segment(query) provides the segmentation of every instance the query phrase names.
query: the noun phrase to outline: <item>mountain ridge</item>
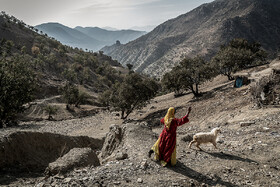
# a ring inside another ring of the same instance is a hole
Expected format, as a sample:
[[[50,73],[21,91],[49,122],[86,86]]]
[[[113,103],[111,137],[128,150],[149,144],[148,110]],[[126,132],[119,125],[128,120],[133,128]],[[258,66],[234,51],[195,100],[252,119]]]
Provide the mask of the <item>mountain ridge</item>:
[[[276,11],[280,7],[280,3],[275,0],[267,0],[269,1],[259,0],[255,1],[251,0],[242,1],[238,0],[229,1],[225,0],[217,0],[213,2],[204,4],[194,9],[187,13],[167,21],[158,26],[152,31],[145,35],[125,45],[115,45],[103,48],[104,53],[111,56],[124,65],[129,63],[134,66],[134,70],[155,76],[161,77],[167,71],[168,71],[183,58],[187,56],[192,57],[199,55],[203,56],[207,59],[213,57],[218,50],[220,46],[225,44],[234,38],[241,37],[251,41],[256,41],[260,42],[264,49],[272,53],[276,51],[280,43],[279,34],[280,26],[278,26],[280,14]]]
[[[137,31],[129,29],[125,30],[120,30],[112,31],[104,29],[97,27],[84,27],[78,26],[74,28],[74,29],[79,31],[89,36],[94,36],[94,37],[106,42],[111,43],[109,42],[114,42],[117,40],[118,40],[122,43],[126,43],[130,41],[135,39],[135,37],[138,37],[146,33],[147,32],[141,31]]]
[[[84,27],[78,26],[74,28],[71,28],[59,23],[55,22],[50,22],[48,23],[43,23],[34,27],[39,30],[60,41],[64,44],[72,47],[76,47],[90,50],[97,51],[106,45],[110,45],[115,44],[117,40],[122,43],[126,43],[135,39],[147,33],[143,31],[127,30],[121,30],[111,31],[97,27]]]

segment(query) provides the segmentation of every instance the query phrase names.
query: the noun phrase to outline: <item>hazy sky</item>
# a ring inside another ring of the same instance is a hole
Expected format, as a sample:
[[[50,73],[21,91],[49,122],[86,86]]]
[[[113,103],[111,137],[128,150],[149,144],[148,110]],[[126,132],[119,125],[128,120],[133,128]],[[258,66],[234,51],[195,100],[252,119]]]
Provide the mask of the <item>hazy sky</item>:
[[[1,11],[3,11],[14,16],[28,24],[34,26],[42,23],[51,22],[58,22],[70,27],[81,26],[94,26],[103,27],[107,26],[122,29],[132,28],[132,27],[137,26],[158,25],[169,19],[174,18],[191,10],[204,3],[212,2],[214,0],[0,0]]]

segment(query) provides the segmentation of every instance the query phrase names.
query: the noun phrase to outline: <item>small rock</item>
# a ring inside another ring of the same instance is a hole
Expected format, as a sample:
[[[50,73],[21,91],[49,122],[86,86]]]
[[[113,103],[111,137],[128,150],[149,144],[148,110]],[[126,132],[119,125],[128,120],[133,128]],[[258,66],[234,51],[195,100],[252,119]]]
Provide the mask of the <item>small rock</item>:
[[[39,183],[35,186],[38,187],[42,187],[46,185],[42,182]]]
[[[137,180],[138,183],[142,183],[143,181],[143,179],[139,178]]]
[[[56,181],[55,181],[51,183],[51,186],[56,186],[57,185]]]
[[[118,152],[115,157],[116,160],[123,160],[127,158],[128,158],[128,154],[127,153],[119,152]]]
[[[240,126],[243,127],[249,126],[253,124],[254,124],[256,123],[252,121],[248,121],[246,122],[240,122]]]
[[[56,179],[64,179],[64,176],[60,175],[58,175],[58,174],[53,177]]]
[[[73,178],[65,178],[63,182],[65,183],[69,183],[72,179]]]
[[[145,170],[147,168],[148,164],[146,159],[144,159],[141,163],[140,168]]]
[[[267,131],[267,130],[271,129],[267,127],[263,127],[263,130]]]
[[[175,182],[172,182],[172,186],[179,186],[179,183]]]
[[[261,132],[256,132],[255,135],[257,135],[261,134]]]
[[[118,181],[114,181],[116,182],[112,182],[116,185],[118,185],[122,183]]]

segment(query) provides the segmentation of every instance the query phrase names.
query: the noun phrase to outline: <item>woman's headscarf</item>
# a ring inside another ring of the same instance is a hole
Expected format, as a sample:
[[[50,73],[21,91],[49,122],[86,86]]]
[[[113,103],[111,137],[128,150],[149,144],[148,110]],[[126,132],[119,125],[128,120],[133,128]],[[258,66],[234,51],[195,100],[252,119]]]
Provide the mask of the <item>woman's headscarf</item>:
[[[170,126],[173,119],[174,119],[175,109],[174,107],[170,107],[168,110],[168,111],[164,118],[164,122],[166,126],[166,127],[168,130]]]

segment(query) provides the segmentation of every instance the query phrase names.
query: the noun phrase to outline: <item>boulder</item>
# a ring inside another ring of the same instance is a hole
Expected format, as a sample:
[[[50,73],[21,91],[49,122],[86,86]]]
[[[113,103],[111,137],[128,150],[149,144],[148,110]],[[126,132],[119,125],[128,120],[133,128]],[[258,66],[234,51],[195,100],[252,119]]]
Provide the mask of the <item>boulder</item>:
[[[103,146],[103,147],[101,151],[101,155],[100,155],[102,159],[103,159],[111,155],[116,148],[117,147],[118,147],[122,140],[123,136],[123,134],[124,130],[120,127],[117,125],[112,124],[109,128],[110,129],[106,136]]]
[[[99,160],[95,152],[90,148],[73,148],[66,154],[55,161],[49,164],[50,165],[46,168],[45,173],[47,176],[65,173],[76,168],[90,166],[99,166],[100,164]]]

